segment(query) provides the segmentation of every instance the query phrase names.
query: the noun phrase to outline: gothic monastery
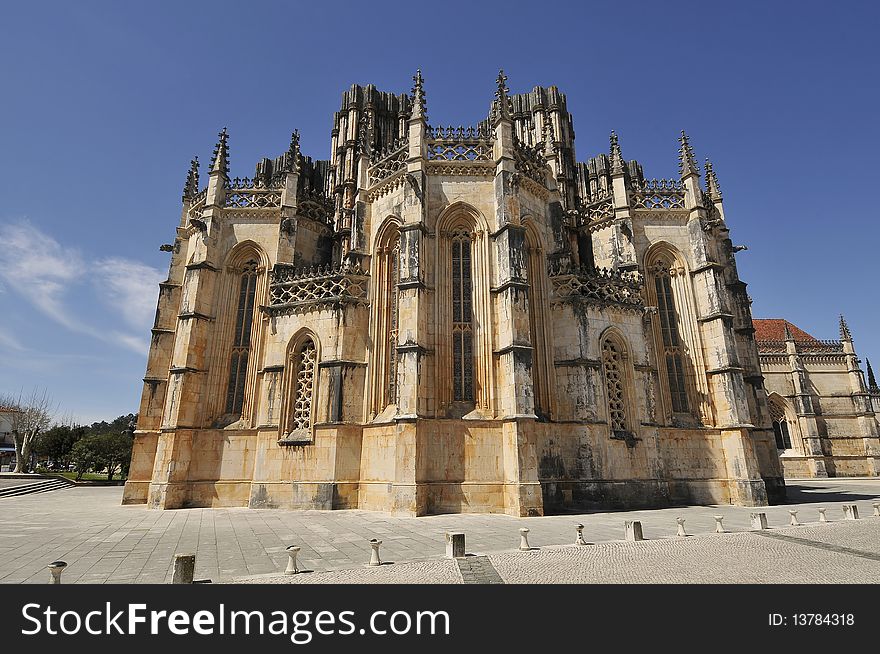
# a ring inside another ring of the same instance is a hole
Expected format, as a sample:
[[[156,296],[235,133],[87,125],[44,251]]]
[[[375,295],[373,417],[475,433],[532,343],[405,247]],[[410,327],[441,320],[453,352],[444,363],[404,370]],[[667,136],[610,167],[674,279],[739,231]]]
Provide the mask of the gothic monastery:
[[[203,189],[195,159],[184,188],[182,213],[173,244],[168,278],[161,286],[125,502],[164,508],[207,506],[313,509],[361,508],[411,515],[451,512],[496,512],[527,517],[571,509],[660,506],[673,503],[762,505],[785,498],[784,475],[879,474],[880,452],[872,391],[866,386],[848,333],[835,345],[782,333],[757,341],[745,284],[739,278],[717,178],[707,160],[704,185],[688,137],[681,133],[678,179],[648,179],[637,160],[627,160],[613,131],[609,151],[579,162],[567,99],[555,86],[511,96],[502,73],[486,119],[467,129],[430,125],[420,72],[410,94],[383,93],[371,85],[350,87],[333,121],[329,161],[302,155],[296,131],[283,155],[257,162],[254,178],[230,178],[227,133],[221,132]]]

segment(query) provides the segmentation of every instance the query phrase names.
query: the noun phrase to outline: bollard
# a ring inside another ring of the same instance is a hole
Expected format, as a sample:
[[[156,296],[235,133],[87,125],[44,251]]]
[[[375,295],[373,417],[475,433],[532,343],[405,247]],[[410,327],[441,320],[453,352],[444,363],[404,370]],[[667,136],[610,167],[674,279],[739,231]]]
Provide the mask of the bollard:
[[[371,548],[371,557],[368,566],[380,566],[381,562],[379,554],[379,548],[383,541],[374,538],[369,541]]]
[[[50,584],[61,584],[61,575],[68,564],[64,561],[60,560],[56,560],[47,565],[47,566],[51,573]]]
[[[723,520],[723,516],[716,515],[714,517],[716,524],[715,529],[715,533],[725,533],[722,522]]]
[[[818,508],[819,518],[819,522],[822,523],[828,522],[826,515],[826,513],[827,509],[823,507],[822,508]]]
[[[291,545],[286,548],[289,556],[289,560],[286,568],[284,572],[285,575],[292,575],[300,572],[297,565],[297,556],[301,549],[300,547]]]
[[[850,520],[854,520],[859,519],[858,509],[857,505],[853,504],[843,504],[843,510],[845,519]]]
[[[767,520],[766,513],[761,512],[759,513],[750,513],[751,525],[753,530],[763,530],[767,529]]]
[[[644,541],[641,523],[640,521],[625,521],[625,539],[628,541]]]
[[[790,526],[796,526],[800,525],[800,524],[797,518],[798,511],[794,510],[789,510],[790,518]]]
[[[876,517],[880,517],[880,502],[874,502],[873,504],[872,502],[873,510],[873,516]]]
[[[172,584],[193,584],[195,561],[195,554],[176,554],[174,557],[174,567],[172,580]]]
[[[583,533],[584,525],[580,524],[576,524],[576,529],[577,535],[575,544],[579,546],[584,546],[588,543],[584,540]]]
[[[445,532],[446,546],[446,558],[455,558],[464,557],[466,553],[465,546],[465,534],[456,532]]]
[[[684,526],[685,522],[685,519],[681,517],[676,518],[677,526],[677,537],[685,537],[688,535],[685,530]]]
[[[530,530],[527,528],[520,528],[521,540],[519,548],[522,551],[526,551],[531,549],[531,548],[528,542],[528,534]]]

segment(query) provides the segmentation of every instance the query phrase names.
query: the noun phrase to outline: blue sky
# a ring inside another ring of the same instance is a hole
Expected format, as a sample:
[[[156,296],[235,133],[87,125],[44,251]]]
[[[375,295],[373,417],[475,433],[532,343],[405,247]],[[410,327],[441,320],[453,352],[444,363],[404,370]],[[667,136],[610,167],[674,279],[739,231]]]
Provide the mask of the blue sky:
[[[259,157],[280,155],[297,127],[305,153],[327,159],[331,121],[343,90],[355,81],[395,92],[409,91],[416,66],[425,75],[429,117],[433,123],[472,124],[486,115],[499,66],[505,68],[513,93],[555,83],[566,95],[575,120],[578,159],[607,150],[610,130],[618,131],[625,158],[638,158],[651,178],[677,175],[677,133],[687,129],[700,162],[709,155],[719,176],[734,243],[750,247],[737,258],[741,278],[748,283],[755,317],[785,317],[819,338],[837,338],[837,313],[847,316],[860,354],[880,363],[877,285],[880,224],[876,202],[878,135],[877,35],[880,13],[877,3],[777,2],[445,2],[441,3],[329,2],[5,2],[0,30],[0,67],[4,88],[0,101],[0,394],[47,387],[62,411],[88,422],[137,410],[156,295],[169,261],[158,246],[173,239],[185,174],[193,154],[207,164],[219,128],[229,127],[232,176],[250,176]]]

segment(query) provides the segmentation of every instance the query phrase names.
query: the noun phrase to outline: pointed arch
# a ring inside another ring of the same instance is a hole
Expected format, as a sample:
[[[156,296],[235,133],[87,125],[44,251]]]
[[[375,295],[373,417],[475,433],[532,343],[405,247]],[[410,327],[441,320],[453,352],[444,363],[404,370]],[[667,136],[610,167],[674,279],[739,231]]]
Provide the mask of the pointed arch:
[[[608,422],[611,437],[629,440],[635,433],[637,424],[634,400],[632,359],[628,341],[620,330],[613,326],[605,329],[600,336],[599,349],[601,356]]]
[[[705,401],[708,391],[701,354],[701,344],[689,268],[685,258],[674,246],[666,242],[659,242],[652,245],[645,254],[646,290],[648,305],[658,307],[653,322],[654,330],[653,337],[658,368],[665,383],[661,384],[663,403],[667,417],[673,421],[686,416],[701,418],[703,422],[713,422],[711,405]]]
[[[396,405],[398,400],[397,385],[397,363],[399,300],[401,221],[399,217],[392,215],[385,219],[377,232],[372,251],[372,306],[376,308],[371,314],[371,352],[368,394],[369,418],[373,418],[390,405]]]
[[[551,356],[552,348],[547,318],[550,314],[549,300],[550,292],[547,276],[546,251],[543,239],[533,219],[528,216],[523,219],[525,230],[525,243],[526,273],[529,285],[529,309],[530,337],[533,350],[532,376],[535,412],[539,418],[549,418],[552,414],[552,399],[555,391],[551,388],[554,379]]]
[[[321,357],[320,341],[316,333],[307,327],[303,327],[292,336],[288,343],[285,356],[284,373],[282,384],[282,404],[279,428],[280,442],[307,442],[313,440],[313,432],[317,407],[318,383],[318,368]]]
[[[491,274],[488,221],[475,207],[463,202],[455,202],[441,212],[436,221],[435,286],[436,309],[437,393],[438,410],[441,414],[462,415],[475,409],[484,415],[494,415],[492,328],[489,293]]]
[[[264,303],[267,292],[266,274],[270,261],[264,249],[252,240],[245,240],[235,245],[227,254],[220,272],[218,312],[215,330],[218,356],[214,359],[224,362],[216,384],[219,388],[219,401],[212,413],[221,416],[218,423],[225,425],[241,421],[251,422],[255,411],[254,403],[258,363],[260,355],[262,338],[262,322],[259,318],[259,306]]]
[[[768,395],[768,407],[770,415],[771,424],[773,428],[777,449],[781,451],[792,450],[800,454],[804,453],[803,441],[800,430],[798,418],[793,406],[787,399],[777,393],[773,392]]]

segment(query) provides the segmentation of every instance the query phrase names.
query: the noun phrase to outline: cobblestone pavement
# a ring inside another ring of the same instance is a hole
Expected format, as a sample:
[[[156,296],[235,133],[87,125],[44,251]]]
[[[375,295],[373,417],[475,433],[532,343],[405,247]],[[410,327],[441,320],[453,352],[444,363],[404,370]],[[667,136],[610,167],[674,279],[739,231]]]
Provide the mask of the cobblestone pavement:
[[[408,518],[367,511],[305,511],[226,509],[147,510],[145,506],[121,506],[121,487],[79,487],[63,491],[0,499],[0,583],[44,583],[47,579],[46,563],[59,558],[68,562],[64,583],[164,583],[170,581],[173,554],[196,552],[196,578],[225,582],[247,577],[265,581],[284,570],[287,560],[286,545],[300,545],[299,565],[315,573],[285,578],[297,582],[378,580],[402,583],[445,579],[451,573],[462,579],[453,561],[443,561],[445,531],[465,532],[469,554],[489,555],[489,561],[507,583],[531,580],[532,566],[522,580],[507,561],[558,559],[562,565],[568,557],[583,557],[635,547],[656,555],[651,581],[666,579],[676,569],[663,564],[664,557],[689,552],[712,559],[729,555],[733,550],[716,553],[708,546],[719,542],[714,533],[714,515],[724,515],[724,527],[732,532],[748,531],[750,512],[765,511],[772,527],[788,525],[790,508],[797,508],[802,523],[818,520],[817,507],[826,506],[833,524],[794,528],[799,536],[835,546],[877,553],[877,533],[871,531],[872,502],[880,498],[880,479],[835,479],[789,482],[791,504],[757,509],[731,506],[679,507],[646,511],[610,512],[519,518],[501,515],[448,515]],[[876,571],[877,562],[842,552],[752,534],[718,535],[739,548],[737,556],[753,557],[763,566],[763,553],[788,552],[809,566],[828,561],[827,567],[801,569],[806,576],[839,581],[848,574],[840,561],[850,561],[850,567]],[[623,538],[623,520],[641,520],[648,543],[607,543]],[[367,570],[370,537],[382,539],[382,560],[395,563]],[[557,547],[575,542],[575,523],[585,524],[585,540],[602,545],[592,548]],[[857,503],[862,521],[842,523],[842,503]],[[540,550],[519,553],[519,527],[528,526],[530,544]],[[687,533],[707,535],[674,540],[677,516],[685,517]],[[682,563],[682,570],[695,571],[703,562]],[[353,571],[336,577],[317,573],[340,570]],[[560,573],[558,581],[585,580]],[[403,564],[414,561],[425,567],[404,569]],[[691,550],[693,543],[704,543],[707,550]],[[548,570],[543,581],[555,580]],[[736,575],[736,581],[748,581],[747,577]],[[782,555],[772,560],[789,561]]]

